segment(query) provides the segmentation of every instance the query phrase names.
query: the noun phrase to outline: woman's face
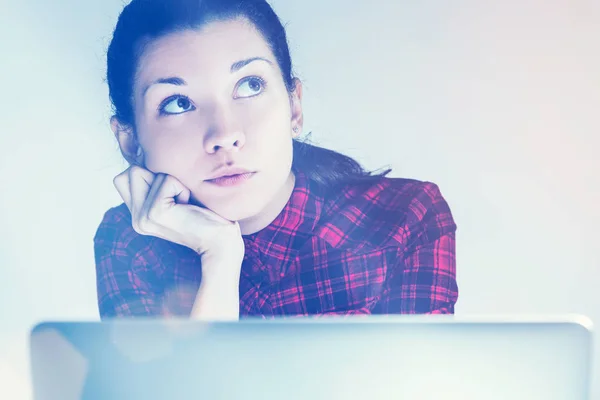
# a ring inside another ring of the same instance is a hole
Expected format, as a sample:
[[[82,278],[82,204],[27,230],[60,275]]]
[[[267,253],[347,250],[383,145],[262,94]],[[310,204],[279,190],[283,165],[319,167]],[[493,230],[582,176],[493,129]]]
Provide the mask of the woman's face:
[[[302,114],[300,102],[301,88],[298,83],[296,91],[290,96],[284,83],[280,69],[267,43],[252,24],[243,19],[210,23],[199,30],[187,30],[171,34],[150,42],[140,58],[133,90],[136,133],[145,167],[155,173],[164,173],[174,176],[190,189],[193,201],[201,204],[228,219],[238,221],[255,218],[267,209],[275,207],[277,214],[287,201],[294,185],[294,177],[291,171],[294,128],[301,132]],[[241,171],[252,172],[236,179],[214,180],[218,176],[236,174]]]

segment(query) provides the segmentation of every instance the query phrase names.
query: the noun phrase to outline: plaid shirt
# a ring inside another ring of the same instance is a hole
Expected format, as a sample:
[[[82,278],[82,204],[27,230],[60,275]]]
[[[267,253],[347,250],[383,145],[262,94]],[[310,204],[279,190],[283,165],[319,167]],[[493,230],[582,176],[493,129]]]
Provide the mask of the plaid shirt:
[[[327,194],[303,174],[297,173],[295,188],[288,203],[278,217],[266,228],[252,235],[244,236],[245,254],[240,277],[240,316],[261,316],[265,318],[280,316],[375,314],[453,313],[458,294],[456,280],[455,257],[455,224],[448,206],[435,184],[399,178],[379,178],[371,182],[351,185],[333,195]],[[131,214],[123,204],[106,212],[94,239],[99,309],[101,317],[164,316],[168,315],[189,316],[201,279],[200,258],[193,250],[161,239],[137,234],[131,226]]]

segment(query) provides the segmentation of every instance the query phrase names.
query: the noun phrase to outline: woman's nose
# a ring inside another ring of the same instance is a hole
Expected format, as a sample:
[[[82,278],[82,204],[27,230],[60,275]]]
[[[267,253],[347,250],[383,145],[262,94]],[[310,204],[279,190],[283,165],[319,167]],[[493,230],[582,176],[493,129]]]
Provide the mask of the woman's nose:
[[[214,119],[205,137],[205,141],[204,146],[207,153],[212,154],[218,151],[236,151],[242,148],[245,144],[245,135],[243,131],[242,126],[232,113],[225,110],[219,110],[214,115]]]

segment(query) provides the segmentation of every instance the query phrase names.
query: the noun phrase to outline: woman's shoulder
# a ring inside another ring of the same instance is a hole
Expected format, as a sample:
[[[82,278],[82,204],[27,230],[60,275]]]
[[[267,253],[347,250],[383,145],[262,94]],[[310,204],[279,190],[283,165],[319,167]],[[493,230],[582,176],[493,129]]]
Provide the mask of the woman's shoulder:
[[[131,223],[131,215],[125,203],[122,203],[121,205],[111,208],[105,212],[94,237],[94,241],[96,245],[103,245],[113,244],[116,242],[121,242],[126,243],[133,239],[136,235]]]
[[[448,206],[437,184],[432,182],[406,178],[375,177],[349,183],[340,190],[326,197],[327,208],[329,212],[334,214],[348,208],[358,209],[362,211],[369,211],[371,217],[386,217],[401,214],[414,214],[415,218],[422,219],[427,211],[448,211]],[[436,209],[441,207],[441,210]]]
[[[372,246],[376,247],[391,246],[405,246],[412,235],[425,232],[431,235],[441,235],[455,230],[456,228],[449,206],[436,183],[405,178],[375,177],[347,184],[343,189],[328,197],[325,202],[323,223],[319,233],[330,238],[335,226],[342,234],[335,239],[335,243],[353,246]]]
[[[125,203],[121,203],[119,206],[113,207],[109,209],[104,213],[103,218],[101,223],[115,224],[126,223],[131,223],[131,214]]]

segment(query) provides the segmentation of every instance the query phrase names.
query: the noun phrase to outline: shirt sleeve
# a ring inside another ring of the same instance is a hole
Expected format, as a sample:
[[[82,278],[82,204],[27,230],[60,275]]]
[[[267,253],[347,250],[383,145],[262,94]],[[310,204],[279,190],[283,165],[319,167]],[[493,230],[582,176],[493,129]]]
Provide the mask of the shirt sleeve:
[[[114,209],[107,212],[94,237],[94,251],[95,255],[97,291],[99,311],[101,319],[120,317],[149,317],[161,315],[162,311],[161,297],[159,291],[155,288],[157,280],[152,270],[148,268],[133,256],[141,250],[144,237],[135,235],[130,222],[124,215],[116,213]]]
[[[453,314],[458,295],[458,289],[456,279],[455,235],[456,227],[448,205],[442,196],[437,186],[431,183],[423,183],[410,205],[407,222],[403,229],[407,239],[405,249],[398,259],[397,272],[401,277],[399,290],[390,287],[387,299],[381,299],[385,301],[392,301],[395,296],[399,296],[400,312],[404,314]]]
[[[448,205],[435,184],[419,182],[415,185],[409,201],[402,207],[406,216],[398,225],[395,242],[400,244],[395,261],[389,264],[387,270],[386,284],[378,297],[359,307],[348,310],[326,312],[313,316],[317,318],[331,316],[352,316],[378,314],[453,314],[458,295],[456,278],[455,241],[456,227]]]
[[[360,308],[341,312],[332,312],[321,314],[323,316],[350,316],[380,314],[454,314],[454,307],[458,297],[458,291],[456,279],[455,244],[455,233],[451,231],[433,239],[424,239],[413,247],[408,254],[399,257],[395,270],[399,279],[392,278],[389,283],[389,287],[383,292],[381,298],[377,301]]]

